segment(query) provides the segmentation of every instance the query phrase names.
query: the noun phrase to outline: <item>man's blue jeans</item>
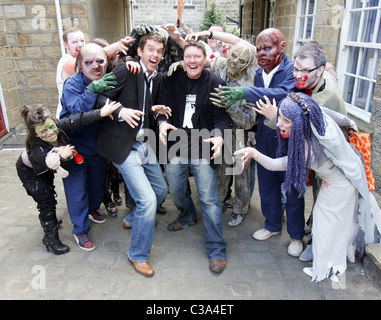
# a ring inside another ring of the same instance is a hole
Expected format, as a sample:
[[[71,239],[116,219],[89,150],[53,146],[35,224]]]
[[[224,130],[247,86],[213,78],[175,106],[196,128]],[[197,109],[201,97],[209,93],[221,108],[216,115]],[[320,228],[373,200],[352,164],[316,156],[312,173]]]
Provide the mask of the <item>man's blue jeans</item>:
[[[189,169],[191,169],[196,183],[198,198],[203,218],[206,236],[206,247],[210,260],[219,259],[226,259],[226,243],[223,238],[222,227],[222,212],[218,197],[217,178],[215,170],[210,167],[206,160],[202,159],[190,161],[178,158],[173,158],[170,163],[165,165],[165,172],[170,194],[173,201],[176,206],[181,212],[176,221],[181,226],[185,228],[198,217],[190,192],[188,185]]]
[[[161,169],[155,154],[149,144],[142,141],[136,141],[127,158],[121,165],[113,163],[119,170],[136,205],[126,218],[126,222],[132,227],[131,232],[131,242],[127,257],[136,262],[146,262],[149,256],[152,244],[155,220],[157,207],[164,199],[168,192],[168,188]]]

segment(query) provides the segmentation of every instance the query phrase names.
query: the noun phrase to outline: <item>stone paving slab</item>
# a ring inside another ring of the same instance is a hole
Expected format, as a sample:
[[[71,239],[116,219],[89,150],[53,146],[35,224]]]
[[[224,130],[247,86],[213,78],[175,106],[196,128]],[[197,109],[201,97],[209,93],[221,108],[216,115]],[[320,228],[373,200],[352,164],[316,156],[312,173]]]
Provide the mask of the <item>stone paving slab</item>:
[[[121,299],[136,300],[284,300],[381,300],[381,290],[365,275],[363,265],[359,262],[349,265],[341,286],[333,285],[329,279],[317,284],[302,272],[303,268],[310,265],[288,255],[287,248],[290,239],[284,227],[281,235],[262,242],[253,240],[252,233],[262,227],[264,220],[259,207],[258,189],[253,196],[248,214],[242,225],[235,228],[226,227],[232,210],[224,211],[224,236],[228,246],[228,260],[226,270],[220,275],[212,274],[208,268],[209,263],[204,244],[204,231],[202,220],[196,226],[177,232],[167,231],[166,226],[177,217],[178,212],[168,195],[164,205],[168,214],[157,216],[158,225],[155,229],[153,245],[149,261],[155,270],[155,276],[146,278],[136,273],[128,261],[126,253],[130,240],[130,231],[122,229],[122,220],[129,211],[124,205],[119,207],[118,217],[108,217],[105,224],[92,224],[90,234],[97,247],[93,252],[86,252],[78,248],[72,235],[72,226],[68,214],[61,180],[56,180],[56,190],[58,194],[58,217],[64,220],[60,234],[61,241],[72,248],[68,254],[57,256],[47,251],[41,243],[42,233],[35,204],[26,193],[18,179],[14,165],[21,150],[0,150],[0,173],[1,177],[0,206],[0,299],[43,300],[67,299],[72,300],[117,300]],[[311,195],[309,190],[306,200],[306,218],[311,208]],[[191,178],[191,187],[196,195],[193,178]],[[103,205],[100,212],[105,212]]]

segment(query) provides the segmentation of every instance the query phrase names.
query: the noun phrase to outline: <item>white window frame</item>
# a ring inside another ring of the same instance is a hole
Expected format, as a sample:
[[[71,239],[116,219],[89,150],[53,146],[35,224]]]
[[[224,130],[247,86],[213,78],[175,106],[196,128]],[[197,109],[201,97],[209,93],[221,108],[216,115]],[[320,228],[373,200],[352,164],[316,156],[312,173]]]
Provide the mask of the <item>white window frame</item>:
[[[3,120],[4,118],[5,125],[7,132],[10,132],[10,128],[8,119],[7,114],[7,110],[5,101],[3,93],[3,89],[0,81],[0,95],[1,109],[3,116]]]
[[[314,0],[314,4],[313,13],[311,14],[307,13],[309,12],[310,0],[299,0],[298,2],[296,19],[295,28],[294,40],[293,53],[297,51],[297,49],[305,43],[309,41],[313,40],[314,34],[315,24],[316,10],[317,2],[318,1]],[[306,38],[307,22],[308,18],[312,18],[311,34],[311,38]],[[300,32],[302,27],[303,37],[299,37]],[[302,11],[304,2],[306,4],[304,13]],[[304,23],[302,25],[302,19],[304,19]]]
[[[377,43],[377,27],[374,27],[373,42],[361,42],[360,39],[364,26],[366,26],[364,19],[364,12],[377,8],[377,14],[375,24],[380,30],[381,24],[381,0],[377,7],[365,7],[367,0],[362,0],[363,5],[362,8],[355,9],[351,9],[354,0],[348,0],[343,14],[342,32],[340,42],[340,49],[337,67],[337,71],[340,88],[344,98],[346,101],[345,87],[346,79],[350,77],[354,79],[351,103],[345,102],[348,113],[358,118],[367,123],[370,123],[371,113],[370,109],[374,94],[374,87],[372,88],[373,83],[375,87],[377,77],[378,67],[378,63],[380,63],[381,51],[381,43]],[[360,107],[355,105],[357,94],[358,85],[361,80],[369,81],[368,92],[366,98],[366,105],[364,110]],[[375,49],[373,58],[367,60],[371,65],[367,70],[374,70],[373,76],[361,76],[359,73],[363,65],[361,62],[365,49]],[[361,16],[357,36],[357,41],[349,41],[350,32],[351,14],[355,12],[361,12]],[[347,71],[351,52],[351,48],[357,48],[359,50],[355,74]],[[376,58],[378,54],[378,60]]]
[[[276,0],[269,0],[269,6],[268,11],[269,9],[268,20],[268,28],[274,28],[275,12],[276,4]]]

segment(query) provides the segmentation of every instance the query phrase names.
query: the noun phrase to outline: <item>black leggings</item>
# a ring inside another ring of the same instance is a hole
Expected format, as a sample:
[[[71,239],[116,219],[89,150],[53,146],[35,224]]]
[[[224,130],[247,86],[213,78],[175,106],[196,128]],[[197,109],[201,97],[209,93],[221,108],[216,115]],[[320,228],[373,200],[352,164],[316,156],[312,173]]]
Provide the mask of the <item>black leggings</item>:
[[[17,173],[25,188],[27,192],[27,194],[31,196],[37,204],[37,208],[39,211],[39,217],[40,221],[47,222],[53,220],[57,220],[56,215],[56,203],[57,205],[56,197],[57,195],[55,191],[54,180],[54,173],[49,171],[44,173],[37,176],[34,175],[33,169],[25,165],[24,166],[21,157],[17,160],[16,165]]]

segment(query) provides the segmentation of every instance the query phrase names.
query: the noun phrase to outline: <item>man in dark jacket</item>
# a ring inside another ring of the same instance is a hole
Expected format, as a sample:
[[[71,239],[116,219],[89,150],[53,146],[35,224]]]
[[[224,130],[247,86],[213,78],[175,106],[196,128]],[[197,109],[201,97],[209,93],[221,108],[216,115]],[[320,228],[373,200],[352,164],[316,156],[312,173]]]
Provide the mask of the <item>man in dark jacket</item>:
[[[159,122],[160,140],[166,145],[168,135],[168,162],[165,167],[165,172],[171,197],[181,213],[177,219],[168,225],[168,230],[177,231],[197,223],[197,213],[187,185],[188,175],[191,168],[195,180],[206,233],[206,245],[210,261],[210,270],[218,273],[224,270],[226,263],[226,244],[223,238],[222,229],[222,212],[218,196],[216,168],[223,144],[224,130],[231,128],[229,116],[225,111],[213,105],[210,100],[210,94],[219,85],[223,84],[222,80],[204,69],[206,58],[205,48],[200,42],[188,42],[184,48],[184,58],[185,70],[178,70],[169,77],[165,77],[162,82],[158,103],[170,107],[173,115],[167,120],[163,115],[159,115]],[[175,144],[173,138],[181,138]]]
[[[165,42],[165,38],[158,33],[153,32],[145,35],[139,40],[138,54],[140,58],[141,72],[137,74],[133,74],[126,68],[124,63],[120,64],[111,72],[116,76],[117,86],[103,95],[98,96],[97,104],[102,105],[107,98],[120,102],[123,106],[114,113],[114,120],[106,119],[100,130],[95,148],[97,152],[114,163],[122,175],[128,189],[136,204],[135,208],[131,211],[125,220],[127,230],[131,228],[131,243],[127,256],[137,272],[146,276],[154,276],[154,271],[147,261],[151,250],[157,206],[163,201],[168,191],[167,185],[154,151],[146,140],[148,129],[152,128],[153,114],[151,108],[159,89],[160,79],[156,69],[162,58]]]

